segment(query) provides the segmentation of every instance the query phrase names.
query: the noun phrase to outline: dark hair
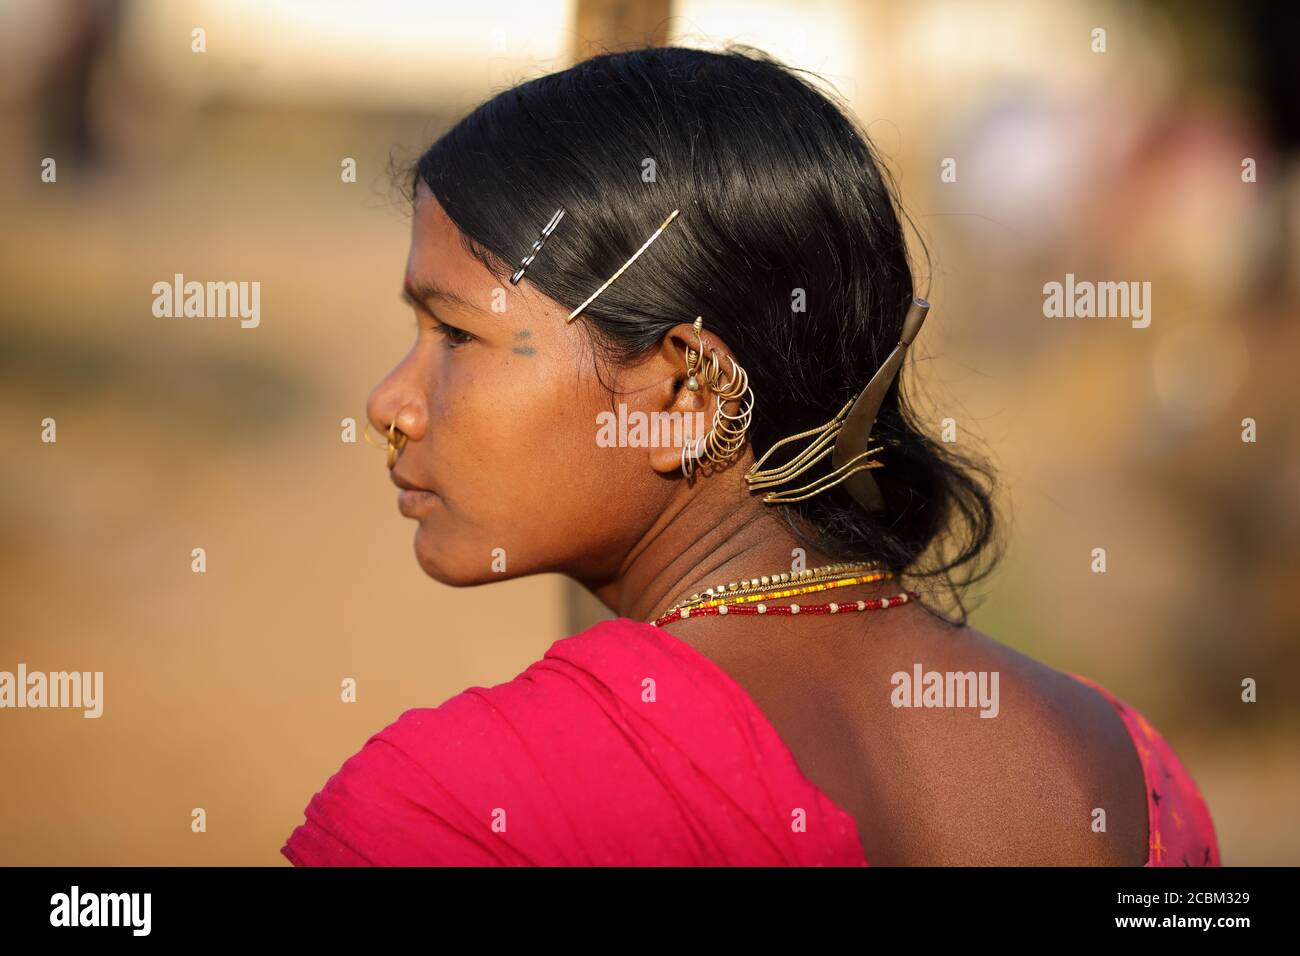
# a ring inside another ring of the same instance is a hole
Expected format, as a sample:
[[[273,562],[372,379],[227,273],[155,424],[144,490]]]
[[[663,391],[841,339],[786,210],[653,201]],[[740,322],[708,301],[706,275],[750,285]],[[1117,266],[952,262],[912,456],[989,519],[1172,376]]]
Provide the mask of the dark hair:
[[[640,259],[576,318],[589,329],[594,352],[615,363],[633,362],[658,346],[669,328],[703,314],[706,328],[726,342],[748,373],[756,402],[749,433],[756,456],[781,438],[825,423],[864,386],[897,342],[914,283],[895,194],[867,139],[843,109],[794,71],[753,48],[733,45],[722,53],[670,47],[604,54],[498,93],[459,122],[420,157],[411,173],[411,195],[421,179],[459,229],[466,248],[504,282],[560,205],[567,213],[526,273],[546,296],[574,309],[638,249],[674,208],[682,212]],[[872,433],[888,445],[875,476],[887,507],[881,513],[866,512],[840,486],[794,504],[775,505],[798,540],[843,560],[880,560],[901,576],[943,580],[966,622],[961,590],[991,572],[977,561],[993,541],[995,514],[989,490],[993,472],[981,461],[960,455],[917,428],[898,376],[886,397]],[[806,312],[793,311],[796,289],[804,291]]]

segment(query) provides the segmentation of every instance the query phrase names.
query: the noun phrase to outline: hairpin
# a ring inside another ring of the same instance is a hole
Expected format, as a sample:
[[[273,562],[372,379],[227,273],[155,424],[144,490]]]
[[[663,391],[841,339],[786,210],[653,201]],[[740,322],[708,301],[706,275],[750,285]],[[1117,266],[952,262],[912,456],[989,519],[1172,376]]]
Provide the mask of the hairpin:
[[[551,234],[565,214],[564,208],[560,206],[554,214],[550,221],[543,229],[538,239],[533,242],[530,252],[521,260],[520,266],[510,278],[511,285],[517,284],[523,276],[527,268],[532,262],[546,240]]]
[[[843,482],[847,491],[861,505],[871,511],[880,511],[884,506],[883,496],[868,470],[883,467],[883,463],[868,459],[883,449],[883,445],[869,446],[870,436],[883,400],[902,366],[906,350],[918,334],[930,307],[926,300],[913,296],[898,343],[856,399],[850,399],[835,417],[823,425],[780,440],[752,465],[745,477],[751,491],[782,485],[805,472],[829,454],[834,470],[809,484],[797,488],[765,493],[762,500],[768,504],[793,502],[806,499]],[[780,447],[792,441],[817,436],[806,448],[783,466],[763,469],[763,463]]]
[[[580,313],[600,294],[622,274],[649,246],[679,214],[679,210],[675,209],[660,226],[630,258],[584,302],[571,312],[565,322],[570,322]]]

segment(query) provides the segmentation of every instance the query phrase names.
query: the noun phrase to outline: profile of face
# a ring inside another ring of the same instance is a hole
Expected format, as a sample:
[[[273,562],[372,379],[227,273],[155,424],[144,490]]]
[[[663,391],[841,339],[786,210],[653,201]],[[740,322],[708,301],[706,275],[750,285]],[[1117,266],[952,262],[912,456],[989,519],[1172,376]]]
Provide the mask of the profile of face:
[[[497,278],[462,243],[458,229],[422,181],[416,192],[404,294],[414,309],[418,330],[411,351],[372,389],[366,409],[372,427],[384,435],[392,422],[407,438],[392,472],[401,513],[416,522],[414,549],[421,568],[433,579],[459,587],[554,570],[593,584],[612,579],[660,519],[677,508],[676,498],[696,494],[680,477],[681,447],[608,446],[599,439],[601,414],[625,402],[628,412],[693,414],[708,409],[706,396],[685,387],[684,350],[696,345],[689,321],[671,329],[658,348],[629,368],[599,364],[580,318],[566,322],[570,309],[540,293],[525,277],[516,286]],[[706,335],[706,345],[726,348]],[[520,237],[524,250],[533,237]]]

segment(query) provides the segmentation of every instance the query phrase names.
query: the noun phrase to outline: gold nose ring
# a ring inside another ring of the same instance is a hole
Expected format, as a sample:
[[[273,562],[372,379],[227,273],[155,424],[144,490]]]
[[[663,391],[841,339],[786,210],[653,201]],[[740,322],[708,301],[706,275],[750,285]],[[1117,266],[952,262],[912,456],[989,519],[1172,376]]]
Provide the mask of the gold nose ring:
[[[406,434],[396,430],[394,420],[390,425],[388,432],[388,448],[387,467],[391,471],[395,465],[399,453],[404,447],[408,438]],[[400,437],[400,441],[394,442],[394,434],[395,430]]]
[[[395,466],[398,454],[404,447],[408,439],[407,435],[396,428],[395,418],[387,431],[388,437],[386,445],[388,451],[387,466],[390,471]],[[386,446],[378,444],[369,437],[369,423],[368,420],[362,434],[366,441],[374,447],[382,448]]]

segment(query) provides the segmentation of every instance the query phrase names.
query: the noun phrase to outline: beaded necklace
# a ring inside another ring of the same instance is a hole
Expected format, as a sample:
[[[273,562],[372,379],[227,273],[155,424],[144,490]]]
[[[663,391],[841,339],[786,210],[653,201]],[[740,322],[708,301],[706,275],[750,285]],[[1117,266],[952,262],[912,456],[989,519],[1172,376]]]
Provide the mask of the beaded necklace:
[[[665,624],[695,616],[723,616],[731,614],[752,615],[765,615],[830,614],[892,608],[920,598],[916,592],[906,591],[892,597],[879,599],[868,599],[843,603],[831,602],[813,605],[801,605],[796,603],[770,606],[764,603],[751,606],[722,604],[715,607],[696,610],[682,609],[671,611],[655,621],[655,625],[661,627]]]
[[[724,595],[731,597],[754,594],[772,588],[788,584],[799,586],[821,583],[857,574],[884,570],[879,562],[855,562],[851,563],[835,563],[795,572],[784,572],[754,577],[711,587],[682,599],[670,607],[667,613]]]
[[[864,575],[859,572],[869,569],[879,569],[879,562],[861,562],[854,564],[838,563],[800,572],[761,576],[706,589],[678,602],[653,623],[658,626],[696,616],[721,616],[729,614],[754,615],[776,614],[792,616],[799,613],[826,614],[883,609],[899,606],[919,597],[916,592],[906,591],[892,597],[810,605],[790,604],[770,605],[768,600],[880,580],[895,577],[889,570],[874,570]],[[803,583],[787,588],[779,586],[791,580]]]
[[[894,577],[893,572],[881,571],[865,575],[857,575],[789,588],[761,590],[757,592],[734,596],[729,594],[725,597],[673,607],[668,610],[682,610],[691,612],[721,605],[739,605],[800,595],[863,583],[872,583],[880,580]]]

